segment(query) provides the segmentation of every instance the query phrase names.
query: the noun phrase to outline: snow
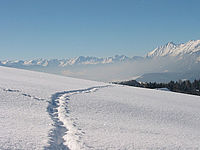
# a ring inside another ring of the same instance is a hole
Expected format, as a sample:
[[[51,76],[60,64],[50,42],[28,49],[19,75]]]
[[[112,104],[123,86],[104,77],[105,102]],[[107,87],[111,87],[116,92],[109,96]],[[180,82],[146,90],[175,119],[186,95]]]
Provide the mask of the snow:
[[[194,149],[200,148],[200,118],[199,114],[200,100],[198,96],[195,96],[164,91],[115,85],[71,78],[36,72],[4,67],[0,67],[0,149],[70,149],[74,150],[85,149],[171,149]]]
[[[47,112],[45,112],[46,108],[46,101],[40,100],[25,96],[19,91],[5,90],[1,89],[0,92],[1,103],[0,104],[0,149],[42,149],[44,145],[46,145],[48,141],[47,134],[50,129],[52,128],[51,125],[52,121],[49,118]]]
[[[167,91],[171,91],[167,88],[155,88],[158,90]]]
[[[142,57],[137,56],[130,58],[124,55],[116,55],[113,57],[108,57],[104,58],[87,56],[81,56],[73,58],[67,59],[60,59],[62,60],[56,59],[48,59],[50,60],[45,59],[41,59],[25,60],[16,60],[12,61],[10,60],[0,61],[0,65],[19,68],[28,67],[31,69],[31,67],[56,67],[66,67],[76,65],[90,65],[105,64],[109,64],[119,62],[124,62],[138,60],[142,58]]]
[[[183,56],[189,54],[189,55],[194,54],[198,56],[197,52],[199,52],[200,50],[200,40],[191,40],[187,42],[182,44],[175,44],[172,42],[170,42],[163,46],[158,47],[152,51],[147,54],[146,57],[148,58],[164,56]]]
[[[102,83],[96,82],[76,79],[42,73],[11,68],[0,67],[0,149],[42,149],[46,147],[49,148],[51,144],[51,133],[54,128],[54,122],[51,118],[47,110],[49,103],[51,100],[52,95],[58,92],[63,91],[73,90],[81,88],[88,88],[97,85],[105,85]]]
[[[69,106],[70,116],[75,119],[75,124],[83,131],[82,139],[85,143],[87,149],[149,149],[178,149],[179,146],[182,149],[200,147],[200,129],[199,125],[200,121],[199,110],[200,104],[199,97],[174,93],[163,91],[144,89],[122,86],[113,86],[101,89],[100,89],[94,93],[83,94],[79,94],[71,96]]]

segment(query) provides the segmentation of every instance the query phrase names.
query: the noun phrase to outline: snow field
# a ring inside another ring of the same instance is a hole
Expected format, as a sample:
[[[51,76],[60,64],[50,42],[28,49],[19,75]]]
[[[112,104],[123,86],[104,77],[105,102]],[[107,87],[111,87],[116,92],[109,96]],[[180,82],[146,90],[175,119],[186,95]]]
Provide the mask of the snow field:
[[[82,139],[88,147],[85,149],[169,149],[173,150],[177,149],[200,148],[200,118],[199,113],[200,101],[199,97],[188,95],[170,92],[137,88],[122,86],[111,86],[113,87],[104,88],[97,91],[95,93],[81,94],[74,95],[70,97],[69,109],[71,118],[76,118],[76,125],[85,133]]]
[[[179,149],[183,150],[188,149],[200,149],[200,100],[198,96],[195,96],[164,91],[130,87],[115,85],[110,85],[103,83],[64,77],[42,73],[4,67],[0,67],[0,149],[48,149],[52,150],[57,149],[67,150],[92,149],[131,149],[161,149],[174,150]]]

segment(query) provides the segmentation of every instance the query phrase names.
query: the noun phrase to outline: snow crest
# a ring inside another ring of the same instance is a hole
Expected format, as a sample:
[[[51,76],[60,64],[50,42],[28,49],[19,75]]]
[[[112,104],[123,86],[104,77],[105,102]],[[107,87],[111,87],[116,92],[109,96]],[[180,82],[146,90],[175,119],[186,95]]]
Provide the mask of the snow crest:
[[[172,42],[170,42],[163,46],[158,47],[152,51],[150,52],[146,55],[146,58],[160,57],[173,56],[178,56],[191,55],[193,54],[198,56],[200,51],[200,40],[191,40],[185,43],[179,44],[175,44]]]

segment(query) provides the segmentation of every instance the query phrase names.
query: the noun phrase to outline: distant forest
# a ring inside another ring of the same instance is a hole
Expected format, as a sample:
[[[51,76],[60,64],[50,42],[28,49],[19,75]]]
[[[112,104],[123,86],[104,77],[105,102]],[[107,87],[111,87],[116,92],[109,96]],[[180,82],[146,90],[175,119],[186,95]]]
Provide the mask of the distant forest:
[[[195,80],[192,82],[188,80],[183,81],[181,80],[174,82],[176,81],[170,81],[169,83],[165,83],[147,82],[138,82],[135,80],[131,80],[129,81],[115,82],[113,83],[118,84],[132,86],[146,88],[154,89],[161,88],[166,88],[171,91],[176,92],[189,94],[196,95],[200,96],[200,80]]]

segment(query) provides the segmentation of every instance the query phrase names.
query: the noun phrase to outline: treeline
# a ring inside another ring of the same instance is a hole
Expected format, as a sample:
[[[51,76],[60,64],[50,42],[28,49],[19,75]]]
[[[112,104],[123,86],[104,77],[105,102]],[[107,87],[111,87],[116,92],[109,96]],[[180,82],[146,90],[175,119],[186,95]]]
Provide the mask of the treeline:
[[[168,83],[164,83],[148,82],[138,82],[135,80],[131,80],[129,81],[115,82],[113,83],[118,84],[132,86],[146,88],[154,89],[161,88],[166,88],[170,90],[171,91],[176,92],[189,94],[198,95],[200,96],[200,80],[195,80],[192,82],[188,80],[182,81],[182,80],[174,82],[175,81],[171,81]]]

